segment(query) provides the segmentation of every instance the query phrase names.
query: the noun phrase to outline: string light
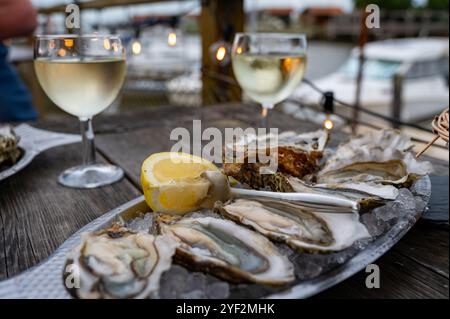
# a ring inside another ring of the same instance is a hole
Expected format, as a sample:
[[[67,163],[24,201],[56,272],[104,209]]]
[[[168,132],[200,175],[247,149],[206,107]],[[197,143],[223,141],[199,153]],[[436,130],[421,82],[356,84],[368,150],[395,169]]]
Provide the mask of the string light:
[[[65,49],[64,48],[60,48],[58,51],[58,55],[61,57],[67,56],[65,55],[67,54]]]
[[[325,129],[329,131],[333,129],[334,125],[333,121],[331,119],[331,114],[334,113],[334,96],[333,92],[325,92],[324,95],[323,104],[324,110],[326,114],[326,118],[323,124]]]
[[[369,115],[400,126],[404,126],[414,128],[425,132],[429,132],[429,129],[424,127],[419,124],[406,122],[387,116],[360,106],[358,111]],[[305,78],[304,78],[302,83],[309,85],[313,90],[322,95],[326,94],[320,88],[311,81]],[[334,98],[333,102],[337,102],[341,106],[351,109],[355,108],[356,106],[339,99]]]
[[[136,26],[135,29],[135,35],[134,39],[131,44],[131,51],[133,55],[140,55],[142,51],[142,45],[139,39],[140,39],[140,33],[141,31],[139,26]]]
[[[133,41],[132,45],[131,49],[132,47],[132,52],[134,55],[138,55],[140,54],[142,50],[142,46],[139,40],[137,40],[137,39]]]
[[[168,34],[168,37],[167,41],[169,46],[173,47],[177,45],[177,34],[173,31]]]
[[[227,51],[225,47],[224,46],[220,46],[217,50],[216,55],[216,60],[220,62],[222,62],[225,58],[227,54]]]
[[[334,126],[334,125],[331,119],[330,118],[329,114],[327,114],[327,117],[323,124],[325,129],[330,130],[332,130]]]
[[[219,41],[210,46],[210,51],[211,57],[214,62],[222,66],[225,66],[229,64],[231,60],[230,54],[231,50],[231,45],[227,42],[223,41]]]
[[[64,45],[69,48],[73,47],[74,43],[74,40],[72,39],[64,39]]]

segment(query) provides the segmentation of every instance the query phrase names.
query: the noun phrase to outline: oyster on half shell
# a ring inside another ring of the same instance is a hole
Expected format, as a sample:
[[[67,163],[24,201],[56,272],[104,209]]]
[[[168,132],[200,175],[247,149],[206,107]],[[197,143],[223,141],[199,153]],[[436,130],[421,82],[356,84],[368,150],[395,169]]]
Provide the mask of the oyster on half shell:
[[[167,236],[154,236],[147,233],[134,233],[118,224],[114,224],[110,229],[98,232],[84,234],[82,244],[73,251],[69,257],[66,265],[75,265],[79,271],[80,287],[71,289],[71,293],[76,297],[84,299],[149,298],[158,296],[160,276],[171,267],[172,259],[177,243]],[[69,273],[65,273],[66,280]]]
[[[319,213],[311,211],[307,211],[289,203],[264,199],[252,200],[237,199],[223,204],[219,202],[216,205],[216,210],[221,214],[244,225],[248,226],[266,236],[276,241],[282,242],[293,248],[301,251],[324,252],[340,251],[352,245],[355,241],[371,237],[363,224],[359,222],[359,214],[355,213]]]
[[[419,176],[423,176],[432,172],[433,168],[430,162],[419,162],[411,152],[413,145],[409,137],[395,130],[387,129],[388,130],[372,131],[353,139],[346,143],[339,146],[335,154],[328,159],[324,167],[318,173],[316,177],[316,182],[320,184],[334,184],[350,182],[365,183],[377,183],[384,184],[401,185],[412,181]]]
[[[319,172],[305,176],[300,180],[290,176],[286,177],[287,184],[296,192],[307,192],[330,193],[334,195],[355,198],[363,205],[376,203],[385,200],[395,200],[399,194],[398,187],[407,186],[418,177],[429,174],[433,170],[430,162],[419,162],[411,152],[412,144],[410,138],[395,130],[387,129],[388,130],[372,131],[352,139],[348,142],[339,146],[335,153],[326,161],[325,165]]]
[[[318,169],[319,161],[322,158],[324,149],[328,140],[328,133],[320,129],[319,131],[302,134],[297,134],[294,132],[284,132],[278,135],[269,134],[261,136],[250,135],[245,135],[235,144],[228,144],[226,154],[231,154],[234,156],[226,155],[223,167],[224,174],[230,176],[254,189],[260,189],[269,188],[275,191],[283,191],[279,183],[279,174],[285,174],[300,177],[313,173]],[[261,163],[260,157],[261,153],[266,156],[270,156],[277,160],[277,171],[270,174],[261,174],[261,170],[267,167],[268,163]],[[242,158],[235,154],[244,154]],[[269,145],[272,141],[276,145]]]
[[[175,261],[193,270],[208,272],[228,281],[240,283],[249,282],[272,285],[280,285],[288,283],[294,280],[294,271],[293,266],[287,258],[280,253],[276,246],[263,236],[229,220],[211,217],[193,217],[176,220],[167,220],[159,217],[158,226],[161,233],[172,237],[180,244],[176,250]]]
[[[22,153],[18,147],[18,144],[20,139],[15,133],[13,129],[9,126],[0,126],[0,168],[5,165],[12,165],[16,163]]]

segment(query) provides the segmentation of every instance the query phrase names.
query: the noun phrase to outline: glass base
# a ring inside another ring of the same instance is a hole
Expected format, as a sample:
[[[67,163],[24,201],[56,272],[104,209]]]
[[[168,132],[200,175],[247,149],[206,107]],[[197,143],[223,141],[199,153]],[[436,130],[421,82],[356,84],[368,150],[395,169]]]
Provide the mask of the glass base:
[[[73,167],[63,172],[58,178],[58,182],[66,187],[87,189],[94,188],[112,184],[123,178],[124,174],[123,170],[119,167],[106,164],[92,164],[94,165],[80,166]]]

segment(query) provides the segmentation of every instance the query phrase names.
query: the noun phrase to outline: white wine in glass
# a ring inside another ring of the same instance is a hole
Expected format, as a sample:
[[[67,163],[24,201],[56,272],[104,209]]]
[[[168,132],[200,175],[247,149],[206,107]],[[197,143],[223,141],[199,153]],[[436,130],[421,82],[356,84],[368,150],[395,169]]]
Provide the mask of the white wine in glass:
[[[252,99],[262,105],[263,109],[263,116],[267,129],[269,125],[267,116],[268,110],[273,108],[275,104],[279,103],[289,97],[298,86],[302,80],[305,74],[307,61],[306,50],[306,37],[303,35],[296,35],[272,33],[268,34],[258,33],[242,33],[236,35],[232,51],[233,71],[238,82],[245,93]]]
[[[43,89],[52,101],[67,113],[82,118],[90,118],[106,109],[115,99],[119,91],[122,86],[125,72],[125,60],[121,59],[106,59],[74,60],[62,61],[47,59],[37,59],[35,62],[35,70],[39,81]]]
[[[95,163],[95,156],[94,135],[92,125],[92,117],[106,109],[116,98],[123,84],[125,73],[125,53],[119,38],[112,36],[90,35],[45,35],[36,37],[34,52],[34,65],[38,80],[48,97],[60,108],[70,114],[79,117],[83,142],[83,164],[66,170],[59,176],[58,181],[63,185],[75,188],[93,188],[111,184],[123,178],[123,169],[112,165]]]

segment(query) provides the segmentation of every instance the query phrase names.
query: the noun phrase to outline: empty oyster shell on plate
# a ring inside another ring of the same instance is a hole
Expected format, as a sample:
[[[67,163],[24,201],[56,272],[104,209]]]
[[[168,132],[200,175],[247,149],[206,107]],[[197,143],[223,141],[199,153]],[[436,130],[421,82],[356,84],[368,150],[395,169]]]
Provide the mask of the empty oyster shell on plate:
[[[164,235],[168,235],[174,238],[179,244],[176,251],[175,260],[179,263],[193,270],[208,272],[228,281],[235,282],[248,282],[272,285],[281,285],[294,281],[294,268],[288,258],[282,255],[276,246],[263,236],[231,221],[207,216],[209,217],[192,217],[175,220],[159,219],[158,224],[159,231]]]
[[[111,228],[98,232],[84,234],[82,244],[74,249],[68,259],[67,264],[73,264],[79,272],[79,287],[71,288],[70,292],[76,297],[85,299],[146,298],[157,297],[159,288],[160,276],[171,267],[173,255],[177,244],[167,236],[154,236],[147,233],[134,233],[118,224],[114,224]],[[68,272],[63,275],[67,278]]]
[[[351,246],[358,240],[371,237],[363,224],[359,222],[359,214],[350,212],[348,213],[319,213],[301,209],[296,206],[289,203],[264,199],[252,200],[237,199],[223,204],[218,202],[215,209],[224,216],[249,227],[272,239],[289,245],[291,248],[302,251],[321,252],[328,252],[339,251]]]

